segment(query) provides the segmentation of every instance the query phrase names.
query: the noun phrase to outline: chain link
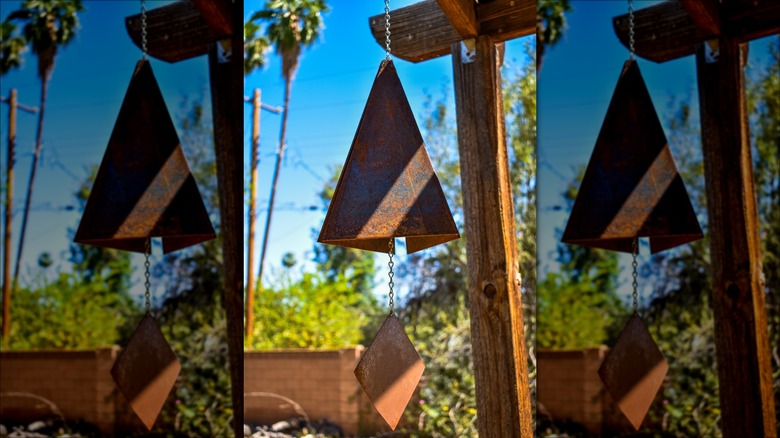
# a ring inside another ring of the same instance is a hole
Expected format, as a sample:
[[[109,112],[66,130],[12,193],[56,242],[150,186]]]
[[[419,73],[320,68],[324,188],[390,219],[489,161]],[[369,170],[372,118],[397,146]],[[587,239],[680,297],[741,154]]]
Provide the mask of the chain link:
[[[638,264],[637,260],[638,252],[638,239],[633,239],[632,256],[633,259],[632,264],[632,305],[634,314],[638,314],[638,293],[637,270]]]
[[[391,60],[391,48],[390,46],[391,42],[390,35],[391,37],[390,26],[390,15],[389,0],[385,0],[385,34],[386,40],[385,38],[386,52],[386,60],[389,61]]]
[[[146,0],[141,0],[141,25],[142,41],[142,45],[143,59],[146,60],[147,58],[147,19]]]
[[[389,303],[390,315],[394,315],[394,293],[393,289],[394,285],[393,279],[394,275],[393,269],[394,265],[393,259],[394,253],[394,240],[395,239],[391,238],[388,245],[389,249],[389,260],[388,264],[389,270],[388,277],[389,275]]]
[[[144,267],[144,273],[145,281],[144,279],[145,292],[144,296],[145,300],[145,304],[146,316],[150,315],[151,309],[151,303],[150,280],[150,267],[151,243],[151,239],[147,239],[145,242],[145,250],[144,254],[145,258]]]
[[[635,41],[634,18],[634,9],[633,0],[628,0],[629,10],[629,39],[630,59],[633,60],[635,59]]]

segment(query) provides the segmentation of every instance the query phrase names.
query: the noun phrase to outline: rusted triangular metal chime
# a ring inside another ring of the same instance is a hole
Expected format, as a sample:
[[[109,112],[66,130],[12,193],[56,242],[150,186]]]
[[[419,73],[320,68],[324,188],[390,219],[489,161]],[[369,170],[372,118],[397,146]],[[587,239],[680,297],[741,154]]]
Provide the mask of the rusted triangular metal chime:
[[[598,373],[605,387],[617,405],[634,427],[638,430],[657,393],[661,386],[668,370],[669,366],[662,353],[652,338],[641,318],[633,314],[622,331],[616,343],[610,350],[599,368]]]
[[[639,237],[649,237],[651,252],[655,253],[702,238],[703,235],[683,182],[678,172],[661,125],[636,61],[628,59],[624,66],[587,168],[563,236],[562,242],[631,253],[633,240]]]
[[[181,365],[152,317],[147,315],[142,320],[115,362],[111,370],[111,374],[123,396],[126,398],[133,410],[150,431],[177,378]]]
[[[406,237],[407,254],[456,239],[460,237],[438,179],[433,169],[421,135],[392,61],[384,60],[381,64],[324,222],[318,241],[324,243],[379,252],[388,252],[388,241],[392,238]]]
[[[360,384],[363,388],[372,404],[394,431],[410,399],[414,393],[425,369],[425,365],[406,334],[400,320],[394,315],[389,315],[385,321],[369,347],[365,352],[354,372]]]
[[[75,237],[74,242],[143,253],[146,240],[151,237],[161,237],[165,253],[213,239],[215,234],[196,184],[185,158],[181,144],[148,60],[140,60],[136,66]]]

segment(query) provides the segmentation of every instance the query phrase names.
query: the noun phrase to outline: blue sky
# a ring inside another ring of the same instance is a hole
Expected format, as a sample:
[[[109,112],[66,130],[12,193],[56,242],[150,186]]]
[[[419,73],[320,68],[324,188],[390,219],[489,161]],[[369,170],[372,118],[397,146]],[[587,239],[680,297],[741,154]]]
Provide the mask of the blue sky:
[[[287,156],[282,172],[270,236],[266,272],[280,269],[282,254],[292,251],[300,262],[309,261],[314,243],[313,229],[319,227],[325,212],[308,210],[308,206],[319,205],[317,194],[334,165],[343,164],[384,49],[375,43],[368,27],[368,17],[384,12],[382,1],[331,0],[322,40],[304,52],[292,91]],[[68,229],[78,225],[78,213],[63,209],[73,203],[73,196],[89,165],[99,165],[135,63],[142,56],[126,34],[123,17],[139,12],[138,1],[85,1],[87,11],[81,15],[81,28],[75,41],[59,53],[50,86],[44,133],[43,160],[36,183],[22,274],[34,273],[39,253],[49,251],[56,263],[67,267]],[[550,210],[560,203],[560,194],[578,166],[587,163],[621,67],[629,54],[613,34],[611,18],[626,11],[624,1],[574,1],[563,42],[547,51],[538,81],[539,189],[539,252],[542,270],[556,267],[549,256],[556,244],[556,230],[564,226],[566,215]],[[444,87],[453,101],[451,58],[447,56],[416,64],[396,59],[396,65],[414,113],[421,115],[426,94],[439,95]],[[152,65],[174,120],[183,96],[208,95],[208,70],[205,57],[173,64],[152,60]],[[639,64],[662,120],[669,96],[696,95],[694,60],[689,57],[661,64],[640,60]],[[262,237],[281,116],[264,111],[261,118],[259,205],[257,252]],[[16,240],[34,143],[36,117],[20,112],[18,119],[17,159],[15,183],[14,236]],[[273,106],[282,104],[283,90],[279,58],[271,52],[268,67],[246,78],[245,95],[251,95],[253,88],[261,88],[264,102]],[[38,105],[39,91],[35,58],[28,52],[24,67],[2,78],[0,94],[7,96],[10,88],[18,88],[21,103]],[[4,171],[6,156],[7,105],[0,105],[1,157]],[[767,39],[751,44],[750,63],[766,62]],[[507,61],[523,62],[523,40],[507,43]],[[0,0],[0,18],[18,7],[19,1]],[[249,148],[251,109],[245,106],[245,153]],[[246,16],[261,7],[261,0],[245,1]],[[416,0],[392,0],[392,10]],[[148,0],[151,9],[169,2]],[[638,9],[657,2],[637,1]]]
[[[86,11],[80,15],[81,26],[75,40],[58,54],[49,88],[44,125],[42,162],[36,178],[21,270],[21,282],[31,278],[38,271],[37,258],[44,250],[50,253],[56,265],[49,269],[68,270],[68,228],[75,229],[80,218],[77,212],[63,210],[75,204],[73,195],[82,180],[86,178],[89,166],[100,163],[136,63],[142,52],[133,45],[125,29],[123,18],[140,12],[140,1],[85,1]],[[183,96],[207,93],[208,69],[205,57],[171,64],[155,60],[151,63],[170,112],[175,119]],[[14,191],[12,265],[15,260],[23,207],[35,141],[37,117],[20,111],[18,118]],[[33,107],[39,104],[40,92],[36,58],[28,51],[23,67],[4,76],[0,85],[0,94],[7,96],[11,88],[18,89],[19,102]],[[3,103],[0,107],[0,129],[2,137],[3,182],[5,178],[7,150],[8,107]],[[21,2],[2,0],[0,4],[0,17],[4,18],[19,6]],[[158,7],[171,1],[148,1],[148,9]],[[139,264],[142,256],[134,255],[134,261]]]
[[[65,210],[74,204],[73,194],[87,174],[87,168],[100,163],[134,67],[142,53],[131,43],[124,26],[124,17],[138,13],[140,6],[136,1],[87,0],[76,40],[59,52],[50,84],[45,121],[43,158],[36,180],[21,273],[23,282],[38,273],[37,260],[42,251],[50,252],[55,264],[50,270],[68,270],[68,229],[75,229],[79,220],[78,212]],[[384,50],[374,42],[368,27],[368,17],[384,11],[383,3],[333,0],[325,20],[326,28],[320,41],[304,53],[292,92],[287,157],[281,174],[268,251],[266,272],[280,269],[282,255],[290,250],[301,263],[309,260],[314,242],[312,230],[320,225],[325,212],[301,210],[311,205],[318,205],[317,196],[333,165],[343,164]],[[173,64],[152,60],[152,65],[169,109],[175,119],[183,96],[208,95],[208,70],[205,57]],[[422,112],[426,92],[436,96],[447,86],[452,101],[450,56],[418,64],[396,60],[396,65],[415,114]],[[35,140],[36,116],[19,112],[17,133],[17,157],[15,171],[12,261],[15,257],[25,193]],[[258,253],[264,225],[281,116],[263,111],[259,194]],[[0,85],[0,94],[7,96],[11,88],[18,88],[20,103],[38,105],[40,89],[34,56],[28,52],[23,67],[4,76]],[[245,96],[257,87],[262,89],[264,103],[281,105],[283,88],[278,57],[270,53],[268,67],[246,78]],[[7,105],[0,105],[0,126],[2,130],[2,163],[5,170],[6,151]],[[523,57],[522,41],[514,41],[507,46],[507,60]],[[250,149],[251,109],[248,104],[245,108],[245,154]],[[0,0],[0,18],[18,8],[21,1]],[[247,16],[262,5],[258,0],[245,2]],[[152,9],[171,2],[148,0],[148,8]],[[409,4],[414,0],[391,1],[393,9]],[[139,273],[136,269],[136,290],[140,290]],[[140,266],[140,256],[134,256],[136,268]],[[249,160],[244,156],[247,172]]]

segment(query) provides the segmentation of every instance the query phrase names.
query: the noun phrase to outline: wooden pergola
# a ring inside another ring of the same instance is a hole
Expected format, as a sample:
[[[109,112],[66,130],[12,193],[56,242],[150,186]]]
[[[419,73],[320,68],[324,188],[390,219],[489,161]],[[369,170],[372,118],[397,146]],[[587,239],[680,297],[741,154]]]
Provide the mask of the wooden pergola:
[[[695,54],[697,71],[712,270],[712,302],[715,319],[715,334],[722,430],[725,437],[777,437],[765,297],[766,292],[762,276],[761,250],[744,83],[744,69],[749,41],[780,32],[780,2],[775,0],[673,0],[635,11],[635,47],[637,56],[659,63]],[[614,27],[622,43],[628,47],[628,15],[613,18]]]
[[[147,18],[149,56],[172,63],[208,54],[216,157],[224,276],[224,303],[227,322],[228,346],[233,414],[233,429],[236,437],[243,437],[243,275],[242,271],[243,223],[242,215],[243,203],[243,2],[228,0],[185,0],[148,11]],[[126,17],[126,26],[134,44],[141,46],[141,16]]]
[[[392,56],[417,63],[451,53],[453,64],[462,188],[463,194],[473,358],[475,371],[479,434],[483,437],[533,437],[526,348],[523,321],[514,213],[502,100],[500,68],[503,62],[503,41],[536,33],[536,0],[499,0],[478,4],[473,0],[427,0],[391,12]],[[385,16],[378,15],[369,19],[371,30],[378,44],[385,46]]]

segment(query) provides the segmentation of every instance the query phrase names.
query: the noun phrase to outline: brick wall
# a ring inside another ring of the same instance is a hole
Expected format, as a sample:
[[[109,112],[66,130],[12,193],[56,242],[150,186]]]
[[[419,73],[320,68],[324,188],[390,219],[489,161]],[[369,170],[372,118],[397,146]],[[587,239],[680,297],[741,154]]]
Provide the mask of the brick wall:
[[[283,399],[270,396],[274,394],[291,400],[300,405],[312,421],[326,419],[340,426],[347,435],[364,435],[387,431],[387,427],[367,400],[354,375],[354,371],[363,351],[363,347],[336,350],[284,350],[280,351],[244,352],[244,417],[246,423],[268,424],[298,416],[293,406]]]
[[[539,418],[546,417],[554,421],[573,421],[585,427],[590,434],[599,435],[633,430],[608,393],[604,388],[598,375],[598,370],[608,350],[606,346],[582,350],[540,350],[537,355],[537,405]]]
[[[85,351],[13,351],[0,353],[0,421],[6,420],[26,422],[54,417],[53,408],[47,403],[32,397],[15,395],[10,393],[20,393],[31,394],[49,401],[58,408],[67,421],[82,420],[94,424],[104,433],[113,433],[120,417],[124,424],[127,420],[127,404],[118,392],[110,375],[110,370],[120,350],[118,346],[110,348]],[[126,424],[132,428],[134,424]]]

